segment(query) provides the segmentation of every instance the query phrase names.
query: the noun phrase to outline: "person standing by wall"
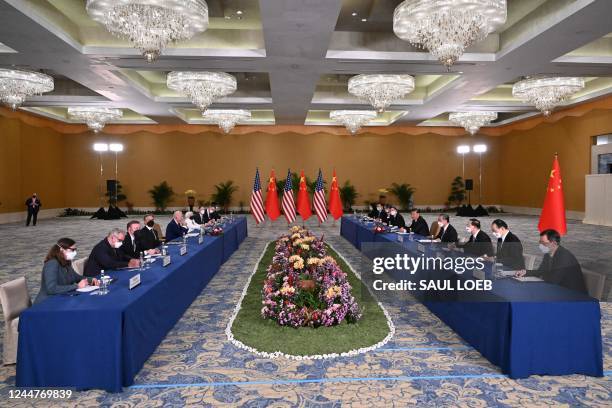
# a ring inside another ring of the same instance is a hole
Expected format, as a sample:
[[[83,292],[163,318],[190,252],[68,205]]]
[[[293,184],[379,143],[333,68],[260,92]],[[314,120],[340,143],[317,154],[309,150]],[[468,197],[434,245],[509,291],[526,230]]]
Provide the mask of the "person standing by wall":
[[[34,194],[26,200],[25,204],[27,208],[27,215],[26,226],[29,226],[31,221],[32,221],[33,226],[36,226],[38,213],[42,204],[36,193],[32,193]]]

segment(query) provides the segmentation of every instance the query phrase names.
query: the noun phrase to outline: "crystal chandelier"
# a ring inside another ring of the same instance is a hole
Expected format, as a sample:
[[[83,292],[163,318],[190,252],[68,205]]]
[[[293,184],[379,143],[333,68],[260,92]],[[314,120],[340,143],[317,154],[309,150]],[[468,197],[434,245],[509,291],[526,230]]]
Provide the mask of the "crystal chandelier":
[[[192,103],[197,106],[203,112],[217,99],[227,96],[235,92],[237,88],[236,78],[229,74],[221,72],[215,72],[197,71],[193,72],[187,71],[172,71],[167,76],[167,87],[189,97]]]
[[[393,102],[401,98],[414,90],[415,85],[414,78],[409,75],[377,74],[370,75],[366,74],[361,74],[350,78],[348,82],[348,89],[349,93],[359,98],[368,102],[381,113]]]
[[[456,125],[464,127],[471,135],[475,135],[481,127],[488,124],[497,118],[497,112],[475,111],[468,111],[466,112],[454,112],[449,114],[449,120]]]
[[[545,116],[549,116],[551,112],[558,104],[567,99],[573,94],[584,88],[584,79],[579,77],[535,77],[533,78],[527,78],[514,84],[512,91],[513,96],[534,105],[538,110],[542,111]]]
[[[377,117],[377,112],[369,110],[336,110],[330,112],[329,117],[333,120],[342,124],[348,129],[351,134],[355,135],[360,128],[368,123],[372,120]]]
[[[226,133],[230,133],[236,124],[247,120],[251,118],[251,111],[240,109],[231,110],[233,109],[210,109],[202,113],[203,118],[215,123]]]
[[[98,107],[69,107],[67,112],[69,118],[79,121],[83,121],[87,124],[88,128],[92,130],[96,133],[103,129],[106,123],[112,121],[117,120],[123,116],[123,113],[121,109]]]
[[[87,0],[86,7],[87,12],[92,19],[104,25],[109,32],[118,37],[127,39],[140,49],[148,62],[153,62],[160,54],[162,49],[171,43],[191,38],[197,33],[205,31],[208,26],[208,8],[205,0]]]
[[[484,39],[489,34],[504,24],[507,16],[506,0],[405,0],[394,10],[393,25],[393,30],[398,37],[419,48],[426,49],[436,58],[449,69],[468,47],[475,43]]]
[[[25,101],[27,97],[52,91],[54,88],[54,82],[53,78],[45,74],[31,71],[7,69],[0,69],[0,101],[9,106],[14,110]]]

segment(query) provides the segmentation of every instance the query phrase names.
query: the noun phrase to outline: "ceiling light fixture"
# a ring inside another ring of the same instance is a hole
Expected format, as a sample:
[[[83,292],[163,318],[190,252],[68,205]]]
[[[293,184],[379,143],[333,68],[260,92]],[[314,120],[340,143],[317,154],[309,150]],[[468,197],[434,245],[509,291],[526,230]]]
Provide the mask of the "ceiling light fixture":
[[[514,84],[512,91],[513,96],[533,105],[545,115],[543,116],[549,116],[552,110],[562,102],[575,93],[583,89],[585,85],[583,78],[577,77],[534,77],[524,79]]]
[[[237,88],[237,82],[235,76],[222,72],[192,71],[172,71],[167,76],[167,84],[168,88],[180,93],[189,97],[192,103],[197,106],[203,112],[216,100],[229,95],[235,92]]]
[[[121,109],[98,107],[69,107],[67,113],[69,118],[75,120],[85,122],[90,130],[96,133],[103,129],[106,123],[120,119],[124,115]]]
[[[488,124],[497,118],[497,112],[477,111],[468,111],[466,112],[454,112],[449,114],[449,120],[456,125],[464,127],[471,135],[475,135],[481,127]]]
[[[415,82],[413,77],[409,75],[377,74],[361,74],[350,78],[348,82],[348,92],[353,95],[368,102],[381,113],[395,101],[403,97],[413,91],[415,86]]]
[[[251,111],[240,109],[211,109],[202,113],[203,118],[215,123],[226,133],[230,133],[236,124],[251,119]]]
[[[400,38],[419,48],[427,49],[430,53],[449,69],[468,47],[477,42],[482,40],[505,23],[507,16],[506,0],[405,0],[395,9],[393,19],[393,31]]]
[[[39,95],[43,93],[52,91],[54,88],[54,81],[52,77],[42,73],[32,71],[8,69],[0,69],[0,101],[10,107],[14,110],[24,102],[26,98],[35,95]]]
[[[348,129],[351,134],[356,134],[359,129],[377,117],[377,111],[359,110],[336,110],[330,112],[329,117],[333,120],[344,125]]]
[[[168,44],[189,39],[198,33],[206,30],[209,22],[207,3],[203,0],[118,0],[114,1],[104,0],[87,0],[86,7],[87,12],[92,19],[104,25],[109,32],[118,37],[127,39],[140,49],[148,62],[153,62]]]

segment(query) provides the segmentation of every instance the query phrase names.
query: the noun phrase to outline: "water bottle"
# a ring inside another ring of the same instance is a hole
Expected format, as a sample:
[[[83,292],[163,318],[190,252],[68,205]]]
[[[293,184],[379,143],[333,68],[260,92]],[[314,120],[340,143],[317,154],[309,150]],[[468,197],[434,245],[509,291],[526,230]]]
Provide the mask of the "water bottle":
[[[161,252],[162,256],[166,256],[167,254],[167,247],[166,245],[162,245]]]
[[[101,295],[105,295],[106,294],[105,289],[106,291],[106,280],[105,271],[101,269],[99,287],[98,293]]]
[[[144,253],[142,250],[140,253],[140,266],[139,270],[144,270],[144,266],[145,262]]]

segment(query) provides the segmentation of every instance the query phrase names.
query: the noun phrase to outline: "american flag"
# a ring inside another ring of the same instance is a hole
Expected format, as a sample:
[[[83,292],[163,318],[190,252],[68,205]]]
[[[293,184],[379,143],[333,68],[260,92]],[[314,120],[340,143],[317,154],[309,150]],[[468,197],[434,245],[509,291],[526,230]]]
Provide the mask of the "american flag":
[[[258,168],[256,172],[253,189],[251,197],[250,205],[251,211],[255,219],[257,224],[262,223],[265,219],[261,190],[260,178]]]
[[[288,170],[287,178],[285,184],[282,200],[282,204],[283,212],[288,223],[294,222],[296,217],[296,211],[293,192],[292,181],[292,176],[290,170]]]
[[[320,168],[318,176],[316,183],[315,190],[313,198],[313,205],[318,218],[320,223],[327,221],[327,209],[325,197],[325,193],[323,183],[323,178],[322,173]]]

